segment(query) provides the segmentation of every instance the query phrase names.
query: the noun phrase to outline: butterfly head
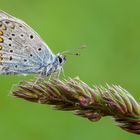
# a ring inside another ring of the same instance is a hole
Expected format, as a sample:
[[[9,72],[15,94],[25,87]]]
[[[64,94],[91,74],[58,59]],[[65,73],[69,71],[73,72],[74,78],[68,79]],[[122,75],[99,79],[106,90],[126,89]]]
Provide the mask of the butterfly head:
[[[66,62],[66,56],[65,56],[61,54],[57,54],[57,57],[56,55],[58,65],[61,66]]]

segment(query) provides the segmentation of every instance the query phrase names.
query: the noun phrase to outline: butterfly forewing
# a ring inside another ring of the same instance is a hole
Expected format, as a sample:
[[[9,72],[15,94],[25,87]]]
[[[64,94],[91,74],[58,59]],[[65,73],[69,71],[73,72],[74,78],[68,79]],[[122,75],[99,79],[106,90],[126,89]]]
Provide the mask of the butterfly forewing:
[[[23,21],[11,16],[6,13],[2,12],[0,12],[0,73],[7,74],[16,74],[37,73],[43,65],[47,65],[54,57],[54,55],[48,47],[35,31],[24,22]]]

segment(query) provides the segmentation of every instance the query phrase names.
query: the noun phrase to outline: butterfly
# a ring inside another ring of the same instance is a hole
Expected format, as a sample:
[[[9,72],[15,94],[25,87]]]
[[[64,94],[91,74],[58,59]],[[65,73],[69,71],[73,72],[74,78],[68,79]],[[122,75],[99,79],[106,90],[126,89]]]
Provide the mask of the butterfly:
[[[12,16],[2,11],[0,11],[0,74],[38,74],[42,77],[44,77],[48,76],[57,71],[61,70],[62,67],[66,60],[65,56],[59,53],[55,55],[48,46],[34,30],[28,25],[23,21]]]

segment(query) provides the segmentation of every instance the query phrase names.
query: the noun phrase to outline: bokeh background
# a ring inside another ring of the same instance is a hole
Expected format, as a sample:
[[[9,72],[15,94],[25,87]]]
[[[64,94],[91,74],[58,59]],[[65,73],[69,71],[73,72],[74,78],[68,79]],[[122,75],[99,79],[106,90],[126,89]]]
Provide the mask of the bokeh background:
[[[83,44],[87,45],[87,48],[81,51],[81,57],[72,56],[68,56],[67,61],[64,67],[65,71],[65,75],[73,77],[78,76],[90,85],[99,84],[105,85],[105,83],[112,84],[118,84],[125,88],[140,102],[140,77],[139,79],[140,71],[140,0],[129,1],[131,0],[38,0],[0,0],[0,9],[5,11],[25,21],[39,33],[55,53],[70,49],[76,48],[82,46]],[[22,76],[1,76],[0,77],[0,139],[3,140],[88,140],[96,139],[101,140],[118,140],[138,140],[140,139],[138,135],[128,133],[113,125],[113,123],[110,117],[103,118],[103,119],[96,123],[92,123],[85,119],[73,115],[69,112],[56,111],[45,105],[42,105],[31,103],[9,96],[12,87],[22,80],[32,79],[35,77],[32,75],[26,77]]]

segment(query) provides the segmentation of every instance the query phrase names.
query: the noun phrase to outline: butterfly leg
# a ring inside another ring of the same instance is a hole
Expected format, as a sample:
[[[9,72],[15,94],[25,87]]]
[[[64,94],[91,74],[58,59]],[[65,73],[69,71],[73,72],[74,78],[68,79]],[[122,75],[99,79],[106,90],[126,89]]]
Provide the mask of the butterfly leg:
[[[66,78],[63,67],[61,67],[58,71],[57,78],[59,78],[61,73],[62,73],[63,78]]]
[[[40,72],[35,82],[35,85],[38,81],[39,82],[43,81],[46,77],[49,77],[49,81],[51,79],[51,75],[52,75],[50,71],[51,69],[51,65],[48,65],[48,67],[43,67]]]
[[[40,73],[37,78],[34,82],[32,86],[33,88],[34,86],[35,85],[39,82],[43,81],[44,79]]]
[[[42,69],[38,76],[37,77],[37,78],[33,84],[32,87],[39,82],[43,81],[45,79],[44,70],[45,72],[45,67],[43,68]]]
[[[52,79],[58,79],[60,76],[62,70],[60,68],[59,70],[55,72],[53,71],[52,73],[51,69],[52,71],[51,67],[50,70],[49,68],[47,72],[46,70],[46,74],[45,77],[48,77],[48,81],[50,81]]]
[[[48,75],[48,81],[52,80],[50,79],[55,79],[56,78],[56,74],[54,73],[50,73],[52,74]]]
[[[60,69],[59,69],[56,76],[57,80],[59,78],[62,70]]]
[[[63,67],[61,69],[63,77],[66,78],[66,77]]]
[[[61,71],[63,74],[63,69],[61,67],[60,70],[59,68],[57,72],[56,70],[56,72],[51,74],[51,78],[53,75],[53,78],[58,79],[60,77]]]

